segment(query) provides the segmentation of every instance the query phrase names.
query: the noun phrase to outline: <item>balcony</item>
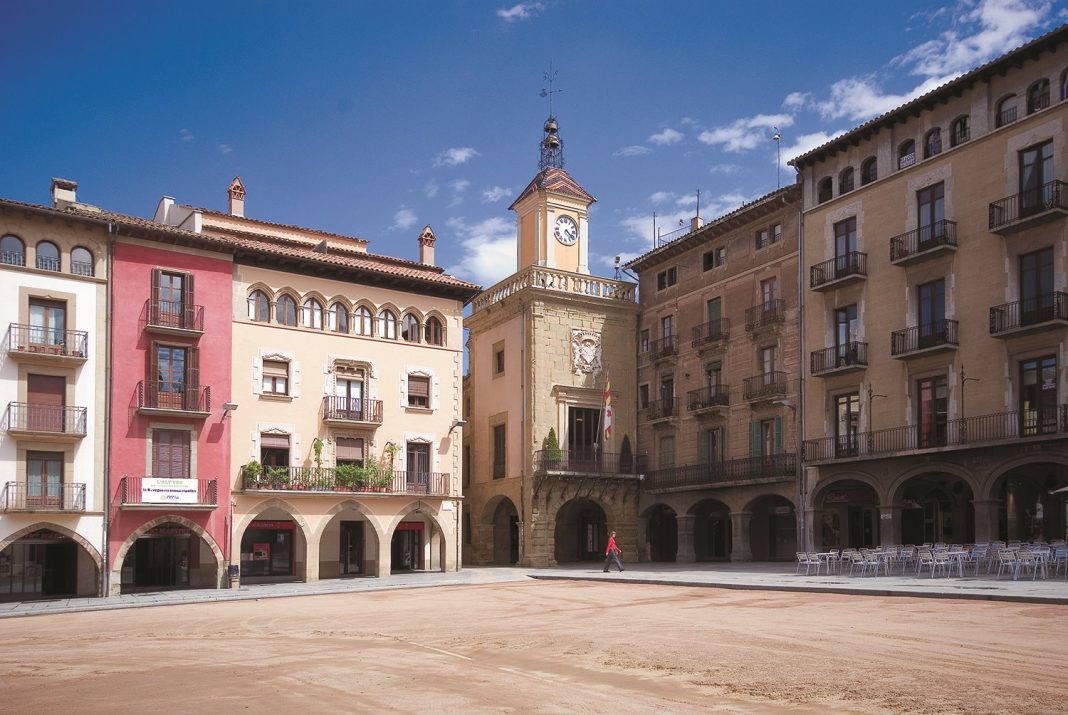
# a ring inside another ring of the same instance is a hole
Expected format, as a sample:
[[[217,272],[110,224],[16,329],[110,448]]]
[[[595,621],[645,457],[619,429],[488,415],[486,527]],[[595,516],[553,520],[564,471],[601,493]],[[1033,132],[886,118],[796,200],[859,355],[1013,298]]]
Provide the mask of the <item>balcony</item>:
[[[621,475],[634,476],[645,469],[645,457],[624,454],[601,452],[595,449],[580,449],[567,451],[555,450],[539,450],[534,453],[535,464],[534,471],[539,474],[559,473],[583,475]]]
[[[747,308],[745,314],[747,332],[753,334],[759,334],[770,328],[777,328],[785,322],[785,299],[774,299],[769,301]]]
[[[157,509],[208,510],[217,508],[217,479],[167,478],[150,476],[134,477],[127,476],[120,479],[120,507],[131,509]]]
[[[998,128],[1005,126],[1014,122],[1017,120],[1017,107],[1015,106],[1008,107],[998,112],[995,119],[995,127]]]
[[[678,336],[674,335],[670,335],[658,340],[654,340],[649,343],[648,358],[651,362],[657,362],[672,359],[678,355]]]
[[[1065,188],[1065,182],[1053,180],[1040,187],[998,200],[989,204],[988,220],[990,232],[1002,235],[1007,235],[1030,226],[1062,217],[1068,213],[1068,192]]]
[[[272,491],[305,492],[316,494],[329,493],[359,493],[384,495],[413,494],[432,496],[449,496],[451,487],[450,474],[434,472],[382,470],[375,465],[364,467],[353,465],[339,465],[335,467],[264,467],[256,472],[250,471],[247,465],[242,469],[242,484],[244,491]]]
[[[202,305],[192,305],[181,302],[149,299],[145,303],[143,310],[143,318],[146,331],[154,333],[183,336],[198,337],[204,333],[204,310]]]
[[[9,327],[6,339],[8,355],[17,362],[51,365],[78,365],[84,363],[88,356],[88,335],[87,331],[55,330],[39,326],[12,323]]]
[[[323,421],[327,423],[342,426],[348,425],[375,426],[382,424],[382,400],[373,400],[326,396],[323,400]]]
[[[854,251],[810,267],[810,288],[814,290],[826,290],[832,287],[858,280],[866,279],[867,272],[866,263],[866,253]]]
[[[712,350],[724,348],[729,337],[730,323],[729,319],[719,319],[696,326],[692,329],[692,337],[691,346],[698,350]]]
[[[823,377],[858,370],[865,369],[868,364],[866,342],[851,341],[843,344],[815,351],[810,354],[810,368],[812,376],[819,376]]]
[[[673,397],[649,402],[642,410],[644,421],[651,423],[661,422],[673,418],[677,416],[677,401]]]
[[[940,220],[930,225],[890,238],[890,262],[895,265],[905,265],[947,252],[951,252],[957,250],[956,221]]]
[[[687,410],[696,415],[718,412],[724,412],[729,405],[729,387],[725,385],[714,385],[687,392]]]
[[[781,480],[785,478],[795,478],[797,473],[797,459],[794,453],[781,453],[765,456],[742,458],[704,464],[689,465],[653,470],[645,473],[642,483],[642,490],[650,492],[702,488],[750,480]]]
[[[10,481],[6,483],[0,493],[0,512],[84,512],[86,508],[86,485],[82,483],[61,483],[57,484],[36,482],[30,483]]]
[[[53,442],[76,442],[85,437],[87,426],[87,407],[71,407],[59,405],[46,405],[12,402],[8,405],[4,418],[3,426],[14,438],[30,439]]]
[[[140,381],[137,386],[137,412],[143,415],[165,415],[204,418],[210,415],[211,405],[210,387],[200,387],[186,383],[163,381]]]
[[[928,425],[908,425],[855,434],[844,438],[831,437],[804,441],[802,459],[806,463],[900,455],[913,455],[924,450],[941,451],[1057,438],[1061,440],[1068,431],[1068,405],[1057,405],[1044,410],[1011,411],[949,420],[937,417]]]
[[[1051,329],[1059,329],[1068,323],[1068,294],[1061,292],[1051,292],[990,308],[989,317],[989,332],[992,337],[1005,338],[1021,334]]]
[[[898,359],[910,358],[947,350],[955,350],[958,346],[958,321],[946,319],[922,325],[891,332],[891,356]]]
[[[779,370],[745,378],[743,385],[743,395],[745,400],[752,402],[770,400],[785,396],[787,389],[787,374]]]

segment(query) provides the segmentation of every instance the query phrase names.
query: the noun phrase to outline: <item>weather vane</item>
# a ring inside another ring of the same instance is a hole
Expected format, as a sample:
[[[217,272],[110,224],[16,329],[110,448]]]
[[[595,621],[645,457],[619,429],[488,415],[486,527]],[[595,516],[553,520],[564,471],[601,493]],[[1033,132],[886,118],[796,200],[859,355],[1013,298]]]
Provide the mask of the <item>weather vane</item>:
[[[543,87],[538,95],[543,98],[548,98],[549,106],[549,116],[553,116],[552,105],[552,94],[562,92],[562,89],[553,89],[553,84],[558,74],[558,70],[554,70],[552,64],[552,60],[550,60],[550,67],[548,72],[544,73],[544,81],[549,85],[547,89]]]

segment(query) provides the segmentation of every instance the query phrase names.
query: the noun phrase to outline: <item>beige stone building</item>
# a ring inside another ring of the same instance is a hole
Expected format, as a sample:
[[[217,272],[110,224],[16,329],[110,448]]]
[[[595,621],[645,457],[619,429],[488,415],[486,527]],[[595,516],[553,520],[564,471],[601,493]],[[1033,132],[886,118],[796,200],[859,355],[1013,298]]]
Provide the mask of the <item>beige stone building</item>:
[[[633,284],[589,275],[588,207],[595,201],[563,168],[562,147],[554,118],[546,122],[540,170],[511,206],[517,217],[517,272],[476,296],[465,324],[469,331],[469,375],[465,381],[465,497],[469,522],[465,522],[465,560],[470,563],[513,563],[541,567],[567,561],[603,560],[608,530],[616,530],[625,558],[636,556],[636,519],[639,459],[633,448],[636,437],[634,414],[636,304]],[[606,435],[605,392],[610,381],[611,430]],[[558,448],[548,443],[550,430],[558,441]]]
[[[1068,28],[1062,27],[792,161],[803,179],[804,355],[804,545],[811,548],[1065,538],[1068,476],[1066,342],[1068,321],[1066,147]]]
[[[641,313],[638,342],[638,451],[649,456],[640,498],[639,540],[649,560],[679,562],[793,558],[796,547],[797,455],[796,414],[800,381],[799,358],[798,254],[800,189],[793,185],[764,196],[704,226],[696,218],[688,231],[627,264],[639,274]]]
[[[461,488],[459,483],[463,305],[478,288],[445,274],[434,263],[434,234],[428,225],[418,237],[419,263],[370,253],[365,240],[244,217],[245,188],[238,178],[229,187],[228,213],[182,206],[164,197],[155,220],[226,240],[234,250],[231,436],[233,466],[230,565],[239,566],[242,581],[312,580],[360,575],[381,576],[397,571],[455,571],[460,563]]]

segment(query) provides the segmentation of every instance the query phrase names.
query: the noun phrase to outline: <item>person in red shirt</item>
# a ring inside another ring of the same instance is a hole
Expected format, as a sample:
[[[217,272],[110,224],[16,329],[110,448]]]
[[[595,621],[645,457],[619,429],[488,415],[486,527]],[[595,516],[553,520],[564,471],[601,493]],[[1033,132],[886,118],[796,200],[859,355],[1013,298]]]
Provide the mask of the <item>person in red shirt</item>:
[[[605,554],[606,556],[603,572],[608,573],[610,565],[613,561],[621,573],[625,570],[620,557],[621,551],[616,542],[615,538],[616,532],[610,532]]]

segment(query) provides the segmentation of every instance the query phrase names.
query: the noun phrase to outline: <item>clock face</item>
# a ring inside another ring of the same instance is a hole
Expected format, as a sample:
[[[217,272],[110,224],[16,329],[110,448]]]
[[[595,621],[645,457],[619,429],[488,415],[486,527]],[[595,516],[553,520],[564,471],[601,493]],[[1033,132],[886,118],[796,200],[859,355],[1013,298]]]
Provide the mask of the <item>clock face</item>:
[[[576,242],[578,230],[575,222],[570,216],[561,216],[556,220],[554,234],[556,238],[561,244],[569,246]]]

